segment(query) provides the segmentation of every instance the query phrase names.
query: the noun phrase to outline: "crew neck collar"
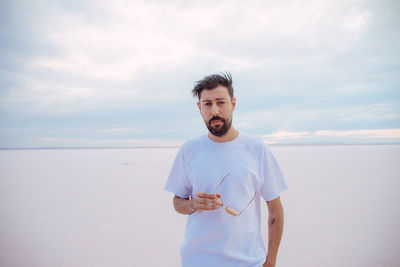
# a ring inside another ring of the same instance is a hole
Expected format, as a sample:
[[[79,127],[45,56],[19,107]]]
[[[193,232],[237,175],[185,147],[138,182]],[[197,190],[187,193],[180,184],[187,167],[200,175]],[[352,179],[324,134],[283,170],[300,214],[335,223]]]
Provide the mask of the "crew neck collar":
[[[226,145],[230,144],[235,143],[240,139],[241,134],[242,133],[238,131],[238,135],[232,140],[224,142],[220,142],[214,141],[208,136],[208,132],[205,136],[206,140],[207,138],[208,143],[209,143],[217,145]]]

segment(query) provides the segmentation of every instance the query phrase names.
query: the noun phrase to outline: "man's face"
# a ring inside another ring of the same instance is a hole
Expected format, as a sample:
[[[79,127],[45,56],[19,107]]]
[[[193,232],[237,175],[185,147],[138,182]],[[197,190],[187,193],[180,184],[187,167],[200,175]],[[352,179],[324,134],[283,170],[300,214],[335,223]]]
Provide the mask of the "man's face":
[[[201,114],[206,125],[208,129],[213,135],[218,136],[222,136],[226,134],[230,128],[232,123],[232,113],[235,107],[236,99],[234,98],[231,99],[227,89],[221,85],[216,88],[211,90],[203,90],[201,93],[200,102],[197,103]]]

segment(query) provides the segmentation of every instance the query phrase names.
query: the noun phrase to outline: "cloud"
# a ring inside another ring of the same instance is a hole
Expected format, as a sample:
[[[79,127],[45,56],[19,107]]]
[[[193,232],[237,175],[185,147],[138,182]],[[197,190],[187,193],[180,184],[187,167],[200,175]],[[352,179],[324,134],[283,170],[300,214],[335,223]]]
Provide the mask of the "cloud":
[[[395,138],[400,139],[400,129],[378,129],[374,130],[352,130],[348,131],[326,130],[322,130],[314,132],[313,134],[317,136],[326,136],[347,137],[372,138]]]
[[[322,129],[344,130],[397,128],[400,122],[399,97],[398,45],[400,40],[397,30],[399,5],[392,1],[308,1],[304,3],[296,1],[118,1],[91,0],[87,1],[16,1],[5,1],[0,14],[0,122],[5,129],[32,129],[31,135],[37,134],[35,127],[43,127],[42,136],[57,137],[57,133],[48,133],[49,129],[89,128],[102,140],[96,128],[103,127],[128,129],[132,125],[143,130],[143,136],[149,137],[178,135],[183,138],[198,133],[198,128],[191,126],[200,121],[193,118],[198,115],[190,106],[194,104],[189,93],[194,81],[208,74],[227,70],[232,72],[238,103],[234,121],[239,128],[259,135],[285,129],[289,132],[310,132]]]
[[[270,138],[278,140],[283,139],[298,139],[302,137],[311,135],[311,133],[306,131],[302,132],[291,132],[284,130],[280,130],[282,131],[275,132],[269,135],[265,135],[262,137]]]
[[[366,141],[369,142],[397,143],[400,142],[400,129],[375,129],[373,130],[349,130],[345,131],[331,130],[320,130],[312,132],[292,132],[284,130],[277,131],[272,133],[273,134],[262,135],[262,138],[266,140],[269,144],[284,143],[312,143],[327,142],[347,143],[351,143],[355,140],[362,143]]]
[[[24,147],[117,147],[166,146],[172,146],[179,147],[184,141],[184,139],[146,138],[129,138],[125,133],[130,132],[132,133],[138,130],[132,129],[123,129],[115,128],[113,129],[96,129],[94,134],[80,137],[68,137],[72,135],[59,136],[53,130],[52,135],[42,136],[31,138],[28,142],[24,143]],[[304,131],[300,132],[283,130],[259,136],[269,144],[307,144],[330,143],[348,144],[357,143],[400,143],[400,129],[376,129],[374,130],[353,130],[349,131],[321,130],[310,132]],[[107,138],[102,138],[102,136],[107,136]]]
[[[77,147],[81,148],[87,147],[91,148],[96,147],[111,147],[116,148],[120,147],[124,148],[129,147],[178,147],[182,145],[183,141],[177,140],[153,139],[97,139],[95,140],[79,138],[67,138],[47,137],[43,137],[34,141],[36,142],[31,144],[31,148],[42,148],[51,147],[66,148]]]
[[[384,125],[389,128],[394,128],[398,126],[400,122],[400,112],[398,106],[394,104],[376,103],[368,105],[336,105],[323,107],[318,103],[298,103],[289,105],[285,104],[269,109],[250,111],[246,111],[250,108],[244,103],[245,107],[240,107],[241,103],[239,101],[234,120],[237,126],[241,129],[262,134],[266,132],[275,132],[281,129],[295,129],[301,132],[306,131],[311,131],[325,128],[344,129],[361,129],[367,126],[373,128],[380,128]],[[265,100],[267,104],[269,100]]]

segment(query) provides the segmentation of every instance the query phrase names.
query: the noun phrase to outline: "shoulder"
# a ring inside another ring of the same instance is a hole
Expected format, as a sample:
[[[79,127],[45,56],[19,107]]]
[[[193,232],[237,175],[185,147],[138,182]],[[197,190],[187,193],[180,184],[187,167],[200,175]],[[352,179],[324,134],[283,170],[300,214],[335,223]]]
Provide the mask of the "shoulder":
[[[185,141],[180,148],[180,152],[181,151],[184,153],[190,153],[195,150],[202,146],[202,143],[203,145],[205,141],[205,137],[204,135],[202,136]]]
[[[252,150],[256,153],[261,153],[265,150],[267,149],[268,145],[261,139],[257,137],[252,136],[245,133],[240,133],[240,137],[242,142],[243,142]]]

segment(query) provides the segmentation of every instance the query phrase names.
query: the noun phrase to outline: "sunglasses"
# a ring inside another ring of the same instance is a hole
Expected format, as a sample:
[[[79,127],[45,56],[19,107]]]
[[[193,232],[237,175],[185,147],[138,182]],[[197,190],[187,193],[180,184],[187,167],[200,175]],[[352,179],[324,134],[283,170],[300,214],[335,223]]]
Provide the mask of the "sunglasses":
[[[243,209],[239,211],[239,210],[231,206],[229,206],[225,207],[226,212],[230,214],[231,215],[236,216],[240,216],[254,200],[256,196],[257,191],[256,191],[253,196],[252,198]],[[221,180],[220,182],[214,190],[214,195],[218,189],[222,184],[224,181],[231,173],[230,172],[224,176]],[[223,205],[222,207],[224,207]]]

